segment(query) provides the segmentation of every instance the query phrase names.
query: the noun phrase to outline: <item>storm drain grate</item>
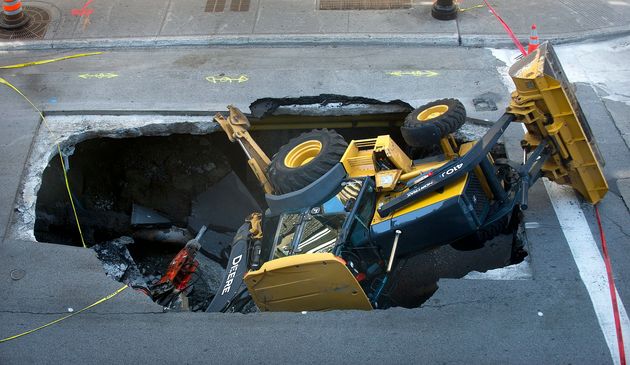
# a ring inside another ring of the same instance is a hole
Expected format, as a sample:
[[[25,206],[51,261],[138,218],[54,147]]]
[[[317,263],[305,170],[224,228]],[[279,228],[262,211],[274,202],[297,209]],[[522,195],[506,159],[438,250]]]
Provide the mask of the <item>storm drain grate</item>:
[[[40,39],[44,37],[50,22],[50,16],[48,12],[42,8],[27,6],[23,6],[26,16],[30,17],[30,21],[23,28],[9,30],[0,28],[0,39],[10,40],[21,39]]]
[[[225,0],[208,0],[206,5],[205,12],[223,12],[225,7]]]
[[[208,0],[206,4],[205,12],[222,12],[225,10],[226,0]],[[229,10],[235,12],[245,12],[249,11],[250,4],[250,0],[231,0]]]
[[[249,10],[250,2],[250,0],[232,0],[231,3],[230,9],[231,11],[240,12],[244,12]]]
[[[408,9],[412,7],[412,0],[319,0],[319,10],[380,10],[403,9]]]

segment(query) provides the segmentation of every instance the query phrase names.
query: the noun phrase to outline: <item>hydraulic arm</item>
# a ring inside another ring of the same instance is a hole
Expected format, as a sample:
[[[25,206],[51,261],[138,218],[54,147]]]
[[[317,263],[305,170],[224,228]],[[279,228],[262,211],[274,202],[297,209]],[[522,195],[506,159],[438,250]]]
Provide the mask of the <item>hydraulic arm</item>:
[[[229,105],[228,108],[230,113],[227,119],[220,112],[215,115],[214,119],[219,123],[231,142],[236,142],[240,145],[247,157],[249,165],[266,193],[271,194],[273,190],[265,174],[270,162],[269,158],[252,138],[248,131],[251,126],[250,122],[240,110],[232,105]]]

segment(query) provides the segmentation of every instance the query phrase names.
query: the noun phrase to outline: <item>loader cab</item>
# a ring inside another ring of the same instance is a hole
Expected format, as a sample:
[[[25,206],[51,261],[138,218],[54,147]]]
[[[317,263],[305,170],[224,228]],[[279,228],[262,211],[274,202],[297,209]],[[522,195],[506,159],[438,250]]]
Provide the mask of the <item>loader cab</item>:
[[[376,198],[374,183],[369,177],[358,179],[346,179],[342,181],[338,189],[327,199],[322,203],[289,212],[284,212],[274,219],[275,228],[266,226],[273,224],[265,224],[266,238],[263,249],[263,256],[271,260],[294,255],[312,253],[332,253],[340,257],[343,249],[349,246],[354,247],[364,245],[369,241],[369,225],[373,215]]]

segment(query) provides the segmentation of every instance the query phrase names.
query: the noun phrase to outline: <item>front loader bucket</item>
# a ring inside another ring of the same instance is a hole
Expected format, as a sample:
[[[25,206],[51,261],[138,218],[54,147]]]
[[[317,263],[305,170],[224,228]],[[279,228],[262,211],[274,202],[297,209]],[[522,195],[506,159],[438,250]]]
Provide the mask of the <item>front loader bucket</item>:
[[[552,153],[543,166],[542,171],[545,176],[558,183],[571,185],[592,204],[599,202],[609,189],[601,168],[604,164],[589,126],[573,90],[567,79],[551,44],[545,42],[536,50],[511,66],[509,73],[516,86],[508,112],[517,115],[517,122],[523,122],[527,129],[525,140],[530,147],[535,148],[545,138],[552,147]]]

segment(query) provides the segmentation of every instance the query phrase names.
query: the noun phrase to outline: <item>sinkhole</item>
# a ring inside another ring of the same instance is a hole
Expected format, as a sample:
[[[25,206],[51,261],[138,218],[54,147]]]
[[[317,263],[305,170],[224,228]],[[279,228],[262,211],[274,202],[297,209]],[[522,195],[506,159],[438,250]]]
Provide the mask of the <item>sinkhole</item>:
[[[49,123],[66,140],[62,145],[67,176],[84,239],[102,261],[107,276],[140,289],[158,285],[174,257],[200,229],[197,217],[208,212],[214,219],[206,224],[211,234],[201,247],[197,256],[199,265],[180,296],[153,298],[158,304],[177,310],[205,311],[220,288],[222,277],[228,264],[230,242],[238,228],[254,206],[266,210],[264,193],[247,163],[247,159],[237,143],[231,143],[218,126],[207,117],[132,115],[122,116],[49,116]],[[35,143],[18,206],[18,218],[14,235],[32,235],[38,242],[82,246],[64,181],[63,166],[41,130]],[[447,246],[398,260],[394,268],[401,278],[387,293],[391,306],[418,307],[435,292],[439,278],[462,278],[472,271],[481,272],[520,262],[525,255],[514,255],[515,240],[521,240],[524,235],[516,233],[497,237],[478,250],[463,252]],[[333,128],[348,141],[388,134],[401,146],[405,146],[398,127],[411,107],[399,104],[387,111],[389,120],[342,116],[321,109],[301,107],[297,113],[286,104],[262,98],[260,103],[250,107],[254,119],[267,120],[266,128],[261,124],[251,132],[253,138],[270,157],[289,140],[305,131],[304,122],[310,120],[316,125]],[[241,312],[257,311],[251,302],[235,310]],[[222,194],[220,205],[212,200]],[[239,192],[247,191],[244,199]],[[305,111],[314,115],[304,117]],[[522,249],[520,241],[515,245]]]

